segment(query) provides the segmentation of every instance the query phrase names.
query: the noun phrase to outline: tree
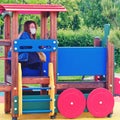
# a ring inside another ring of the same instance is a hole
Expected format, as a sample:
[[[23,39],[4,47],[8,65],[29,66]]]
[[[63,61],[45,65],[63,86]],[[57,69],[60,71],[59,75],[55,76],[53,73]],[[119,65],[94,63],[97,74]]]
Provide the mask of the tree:
[[[108,22],[106,18],[100,13],[102,13],[101,0],[80,0],[82,1],[78,2],[77,3],[79,7],[79,11],[80,9],[81,13],[80,17],[83,18],[84,22],[84,26],[85,25],[89,27],[94,27],[92,28],[97,27],[103,27],[104,24]]]
[[[101,5],[103,9],[102,14],[102,15],[107,18],[107,20],[111,23],[112,27],[118,28],[119,26],[120,28],[120,0],[101,0]]]
[[[51,3],[56,4],[60,4],[64,6],[67,10],[67,12],[63,13],[59,13],[58,20],[58,29],[69,29],[67,28],[74,30],[76,30],[80,28],[80,18],[79,17],[80,11],[79,11],[77,3],[79,0],[51,0]]]
[[[75,14],[73,17],[72,26],[72,30],[76,30],[80,29],[80,19],[78,14]]]

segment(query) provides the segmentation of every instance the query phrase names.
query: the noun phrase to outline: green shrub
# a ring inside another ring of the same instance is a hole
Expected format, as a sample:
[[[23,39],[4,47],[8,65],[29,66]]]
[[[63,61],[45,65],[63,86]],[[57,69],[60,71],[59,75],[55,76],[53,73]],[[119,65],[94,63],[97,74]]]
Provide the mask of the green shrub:
[[[115,53],[114,51],[115,55],[114,54],[115,61],[115,69],[120,69],[120,49],[119,48],[115,48]],[[119,72],[120,72],[120,71],[119,70]]]
[[[120,70],[120,30],[119,29],[113,29],[113,30],[112,29],[110,33],[109,39],[114,44],[114,50],[116,51],[114,53],[116,54],[114,56],[115,57],[115,63],[117,64],[115,65],[115,69],[117,69],[118,70],[119,69]],[[120,71],[119,71],[120,72]]]
[[[3,35],[0,35],[0,39],[3,39]]]
[[[103,36],[103,33],[101,29],[93,30],[89,28],[83,27],[83,28],[77,31],[67,30],[58,30],[58,36],[59,46],[93,46],[93,43],[95,42],[93,42],[95,37],[97,36],[101,36],[99,37]]]
[[[114,47],[119,49],[120,47],[120,30],[118,29],[114,29],[110,31],[110,34],[109,39],[114,45]]]

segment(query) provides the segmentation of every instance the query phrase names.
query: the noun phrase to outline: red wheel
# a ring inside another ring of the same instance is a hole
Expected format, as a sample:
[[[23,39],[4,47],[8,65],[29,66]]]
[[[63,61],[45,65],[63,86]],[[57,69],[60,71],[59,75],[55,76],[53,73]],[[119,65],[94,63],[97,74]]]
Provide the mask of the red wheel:
[[[114,99],[111,93],[111,92],[104,88],[98,88],[94,90],[89,94],[89,95],[87,99],[87,107],[89,111],[93,116],[98,117],[105,117],[109,115],[111,113],[112,113],[114,105]]]
[[[60,95],[58,99],[58,103],[57,106],[58,104],[58,109],[59,111],[64,117],[69,118],[75,118],[82,114],[85,108],[86,104],[86,100],[84,96],[81,91],[78,90],[74,88],[70,88],[68,89],[63,91]]]

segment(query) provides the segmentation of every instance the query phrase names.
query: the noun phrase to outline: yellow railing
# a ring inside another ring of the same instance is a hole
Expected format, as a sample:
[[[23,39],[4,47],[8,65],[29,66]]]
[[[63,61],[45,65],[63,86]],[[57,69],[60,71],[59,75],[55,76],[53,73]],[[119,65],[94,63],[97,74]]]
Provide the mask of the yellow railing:
[[[50,104],[50,109],[52,112],[51,111],[50,116],[53,116],[55,112],[55,91],[54,78],[53,65],[53,63],[49,63],[49,76],[50,80],[49,87],[52,89],[49,90],[49,94],[51,99]]]
[[[22,64],[18,63],[18,114],[19,116],[22,115],[22,74],[21,65]]]

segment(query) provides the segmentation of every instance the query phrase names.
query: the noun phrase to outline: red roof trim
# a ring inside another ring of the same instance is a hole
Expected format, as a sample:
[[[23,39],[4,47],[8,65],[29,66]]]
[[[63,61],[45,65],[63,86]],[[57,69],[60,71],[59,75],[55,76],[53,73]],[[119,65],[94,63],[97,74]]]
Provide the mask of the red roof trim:
[[[51,4],[0,4],[0,13],[4,12],[2,11],[6,11],[10,12],[8,11],[12,12],[15,11],[20,13],[23,14],[39,14],[41,12],[53,12],[51,11],[56,12],[65,12],[66,10],[66,8],[61,5]]]

